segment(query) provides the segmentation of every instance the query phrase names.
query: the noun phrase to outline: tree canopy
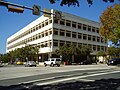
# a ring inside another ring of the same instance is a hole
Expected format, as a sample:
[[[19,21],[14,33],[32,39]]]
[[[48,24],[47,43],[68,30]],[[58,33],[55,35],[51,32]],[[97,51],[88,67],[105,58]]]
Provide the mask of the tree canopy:
[[[118,4],[113,5],[115,6],[111,6],[107,8],[108,9],[104,11],[100,17],[100,24],[101,22],[100,27],[100,34],[105,37],[105,38],[110,40],[116,44],[120,38],[120,5]]]
[[[76,6],[77,4],[78,8],[80,6],[80,2],[82,1],[78,0],[49,0],[51,4],[53,4],[57,2],[57,1],[61,1],[60,5],[62,6],[65,5],[72,6],[70,5]],[[86,0],[89,5],[92,5],[94,1],[95,0]],[[102,1],[107,3],[108,2],[112,3],[113,2],[115,1],[113,0],[102,0]]]

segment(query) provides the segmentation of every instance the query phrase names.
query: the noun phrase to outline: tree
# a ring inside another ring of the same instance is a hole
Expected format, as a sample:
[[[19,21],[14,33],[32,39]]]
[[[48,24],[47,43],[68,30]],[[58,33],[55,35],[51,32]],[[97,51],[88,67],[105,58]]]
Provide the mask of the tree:
[[[61,6],[65,5],[72,6],[70,5],[76,6],[76,4],[79,8],[80,2],[79,0],[61,0],[61,2],[60,4]],[[115,1],[113,0],[102,0],[102,1],[107,3],[108,2],[113,3]],[[94,0],[87,0],[87,3],[90,5],[92,5]],[[51,4],[57,3],[56,2],[56,1],[60,1],[60,0],[49,0]]]
[[[109,47],[108,50],[108,55],[112,57],[115,57],[120,58],[120,48],[113,47]]]
[[[63,61],[67,61],[69,63],[74,62],[78,63],[84,60],[87,60],[87,56],[89,56],[91,52],[91,49],[87,46],[78,46],[78,47],[75,45],[71,45],[69,46],[65,44],[64,45],[60,47],[60,48],[55,51],[57,55],[61,55],[63,60]]]
[[[120,5],[118,4],[113,5],[115,6],[111,6],[107,8],[108,9],[104,11],[100,17],[100,24],[101,22],[100,27],[100,34],[106,38],[104,39],[108,39],[111,40],[114,44],[118,44],[117,43],[120,38]]]

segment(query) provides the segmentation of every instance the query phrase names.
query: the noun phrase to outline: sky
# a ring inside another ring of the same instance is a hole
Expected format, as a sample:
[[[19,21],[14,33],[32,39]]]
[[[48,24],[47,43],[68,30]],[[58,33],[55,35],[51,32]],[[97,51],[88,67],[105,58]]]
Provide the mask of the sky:
[[[93,5],[89,7],[88,3],[87,5],[87,0],[78,0],[80,1],[80,5],[79,7],[75,6],[76,7],[72,6],[68,7],[69,6],[60,6],[60,1],[62,0],[60,0],[56,3],[54,4],[50,4],[49,0],[5,0],[12,3],[23,5],[25,6],[32,7],[35,3],[35,5],[39,5],[41,8],[42,11],[44,8],[51,9],[55,9],[72,14],[85,18],[95,21],[99,22],[99,18],[103,11],[107,9],[107,7],[116,4],[114,3],[118,3],[118,0],[114,0],[116,1],[113,3],[108,3],[110,2],[106,3],[101,1],[103,0],[94,0]],[[2,6],[0,6],[0,53],[4,54],[5,52],[6,54],[6,42],[8,37],[9,37],[18,31],[23,28],[30,23],[41,16],[42,15],[44,14],[42,12],[40,15],[40,16],[33,15],[31,10],[27,10],[26,8],[22,14],[18,13],[8,12],[7,8]]]

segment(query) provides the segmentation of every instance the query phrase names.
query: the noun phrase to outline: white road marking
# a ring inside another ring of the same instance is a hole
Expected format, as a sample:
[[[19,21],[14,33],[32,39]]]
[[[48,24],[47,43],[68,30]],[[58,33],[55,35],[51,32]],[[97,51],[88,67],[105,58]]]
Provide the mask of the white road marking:
[[[120,71],[112,71],[114,72],[101,73],[93,74],[89,75],[79,76],[68,78],[63,79],[59,80],[51,81],[43,83],[36,84],[39,85],[44,85],[56,83],[67,81],[75,79],[85,78],[88,77],[101,75],[107,74],[116,73],[120,72]]]

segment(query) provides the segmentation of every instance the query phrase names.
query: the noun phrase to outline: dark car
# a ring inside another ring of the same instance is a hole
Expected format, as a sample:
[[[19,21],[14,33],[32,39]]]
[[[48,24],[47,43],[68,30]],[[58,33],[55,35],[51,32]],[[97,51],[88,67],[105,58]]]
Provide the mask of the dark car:
[[[36,64],[35,61],[27,61],[25,65],[25,67],[30,67],[35,66],[36,68]]]
[[[120,58],[111,58],[113,59],[108,60],[107,64],[110,65],[116,65],[120,64]]]

